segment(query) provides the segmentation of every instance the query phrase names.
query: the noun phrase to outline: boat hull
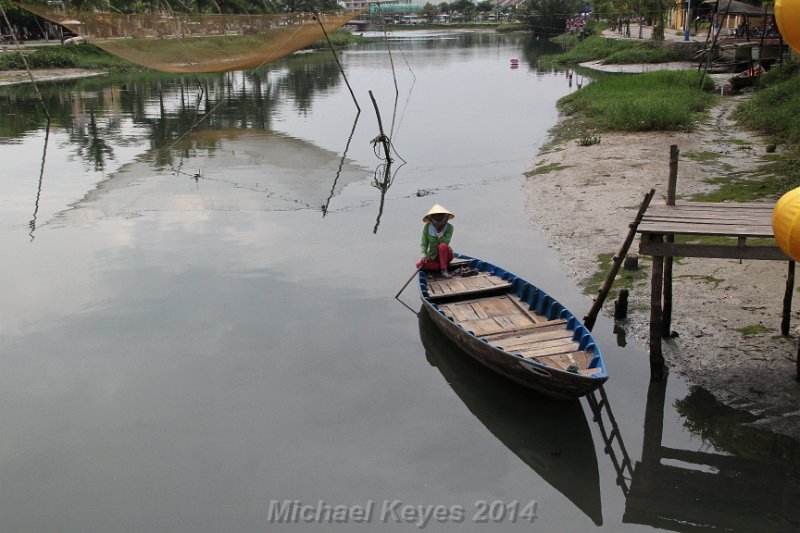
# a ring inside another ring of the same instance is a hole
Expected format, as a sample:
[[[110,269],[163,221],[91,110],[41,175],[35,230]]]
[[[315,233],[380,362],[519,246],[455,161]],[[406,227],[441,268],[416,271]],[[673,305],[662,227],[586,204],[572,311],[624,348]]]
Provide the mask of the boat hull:
[[[489,369],[543,395],[557,399],[573,399],[581,397],[600,387],[608,379],[600,353],[588,331],[575,317],[547,295],[551,302],[549,306],[560,317],[569,318],[567,327],[574,331],[576,337],[581,337],[581,347],[588,347],[595,352],[594,366],[600,368],[601,372],[597,375],[585,375],[562,370],[545,365],[534,358],[528,358],[494,346],[473,332],[466,329],[445,314],[427,291],[426,273],[420,272],[420,285],[422,292],[423,308],[441,332],[457,344],[474,359]],[[513,286],[508,290],[527,295],[532,285],[518,277],[504,271],[505,279],[513,280]],[[469,257],[471,266],[484,270],[498,268],[490,264]]]

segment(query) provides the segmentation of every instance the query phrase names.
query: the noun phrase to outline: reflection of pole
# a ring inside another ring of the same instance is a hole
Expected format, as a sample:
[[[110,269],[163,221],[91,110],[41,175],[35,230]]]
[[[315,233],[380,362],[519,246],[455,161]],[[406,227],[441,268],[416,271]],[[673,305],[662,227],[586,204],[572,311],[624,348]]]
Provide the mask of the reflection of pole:
[[[646,483],[651,480],[658,482],[657,476],[648,475],[649,471],[660,466],[664,413],[667,382],[666,377],[660,381],[651,381],[648,387],[644,426],[643,447],[641,457],[641,466],[644,471],[641,477],[642,483]]]
[[[40,174],[38,184],[34,210],[30,224],[29,222],[30,229],[29,236],[33,242],[39,207],[40,198],[42,190],[44,167],[45,167],[46,155],[49,137],[50,123],[48,119],[46,130],[42,160],[40,168]]]
[[[360,113],[360,110],[356,116],[344,151],[332,186],[330,194],[322,208],[323,218],[327,214],[330,202],[335,192],[335,188],[339,179],[348,150],[354,134]]]
[[[384,166],[384,174],[382,182],[378,181],[377,176],[374,184],[373,185],[381,191],[380,198],[379,209],[375,224],[373,229],[373,233],[376,234],[379,226],[383,211],[385,200],[385,195],[391,184],[390,176],[391,174],[391,162],[387,162]]]

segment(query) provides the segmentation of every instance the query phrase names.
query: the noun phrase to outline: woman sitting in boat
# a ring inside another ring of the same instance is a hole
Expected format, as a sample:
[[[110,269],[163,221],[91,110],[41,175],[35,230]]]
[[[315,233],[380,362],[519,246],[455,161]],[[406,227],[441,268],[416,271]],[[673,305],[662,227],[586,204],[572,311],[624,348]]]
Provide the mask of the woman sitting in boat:
[[[416,265],[418,269],[429,271],[439,270],[442,276],[446,278],[450,277],[447,267],[454,257],[453,251],[449,244],[453,234],[453,225],[447,222],[454,218],[453,214],[439,204],[435,204],[423,217],[424,224],[421,241],[421,259]]]

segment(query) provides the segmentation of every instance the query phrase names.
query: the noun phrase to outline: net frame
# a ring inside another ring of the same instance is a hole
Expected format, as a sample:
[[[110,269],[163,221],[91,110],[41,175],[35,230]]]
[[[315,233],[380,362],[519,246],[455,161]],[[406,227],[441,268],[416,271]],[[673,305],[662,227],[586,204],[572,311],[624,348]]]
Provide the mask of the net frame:
[[[256,68],[302,49],[317,40],[325,38],[325,34],[342,26],[354,17],[356,12],[339,13],[223,14],[211,15],[207,14],[163,13],[130,14],[83,11],[56,6],[16,4],[21,7],[53,23],[61,25],[107,52],[139,65],[164,72],[177,73],[200,73],[223,72]]]

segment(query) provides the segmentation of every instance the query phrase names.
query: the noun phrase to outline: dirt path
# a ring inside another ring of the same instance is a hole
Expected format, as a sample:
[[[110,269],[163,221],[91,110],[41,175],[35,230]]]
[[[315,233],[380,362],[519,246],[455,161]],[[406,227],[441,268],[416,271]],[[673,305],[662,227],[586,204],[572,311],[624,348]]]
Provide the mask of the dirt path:
[[[753,170],[761,164],[766,142],[760,137],[737,129],[730,115],[743,96],[725,97],[711,111],[708,118],[692,133],[603,134],[599,144],[581,148],[574,140],[538,154],[533,170],[542,172],[527,179],[524,186],[529,217],[545,232],[570,276],[581,282],[598,271],[597,255],[616,253],[646,192],[655,187],[655,202],[662,201],[666,193],[670,144],[676,144],[681,151],[677,189],[679,198],[714,189],[705,180]],[[782,262],[709,259],[679,259],[675,264],[673,328],[678,336],[664,341],[664,354],[671,371],[685,375],[691,381],[706,388],[726,403],[764,416],[759,424],[800,439],[800,384],[794,379],[796,367],[798,312],[792,314],[792,338],[780,337],[782,301],[786,280],[787,264]],[[631,288],[629,317],[626,326],[629,340],[635,338],[646,347],[649,315],[649,261],[642,257],[640,263],[647,274]],[[552,212],[575,213],[574,221],[564,224],[562,217],[553,217]],[[607,302],[606,313],[613,309],[613,302]]]

